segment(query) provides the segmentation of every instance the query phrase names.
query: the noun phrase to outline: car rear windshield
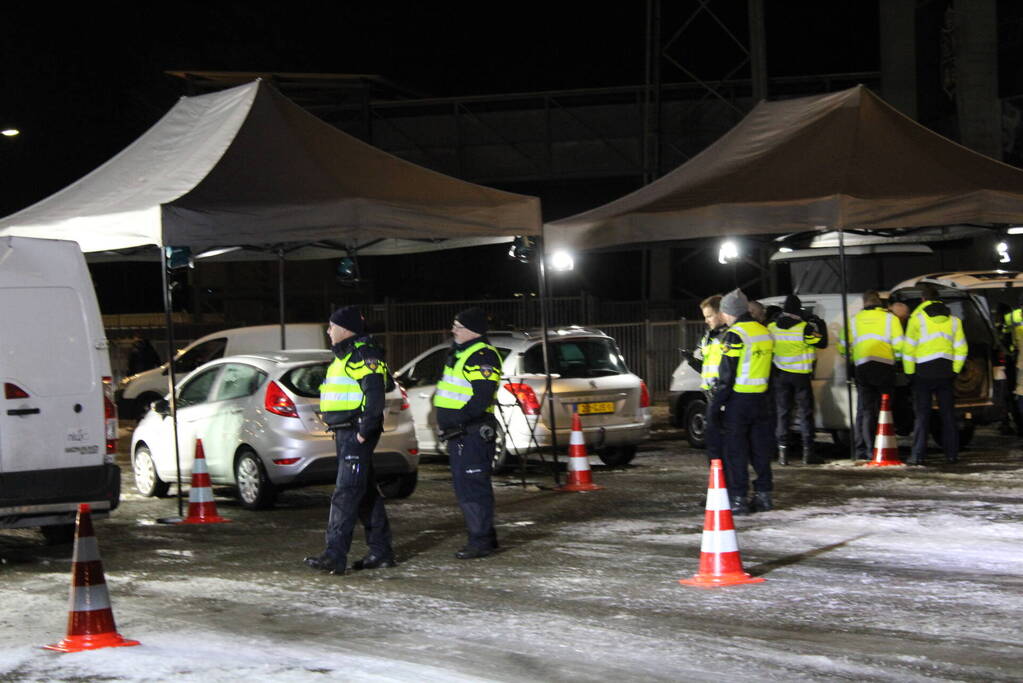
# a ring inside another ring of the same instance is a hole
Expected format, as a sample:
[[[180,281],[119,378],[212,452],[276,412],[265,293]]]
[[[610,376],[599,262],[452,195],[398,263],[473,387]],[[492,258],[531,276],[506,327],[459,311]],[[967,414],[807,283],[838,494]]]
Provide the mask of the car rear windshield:
[[[559,340],[549,345],[550,353],[551,372],[567,378],[596,377],[623,374],[628,372],[614,340],[604,338]],[[523,354],[523,373],[539,374],[544,372],[542,345],[536,344]]]
[[[301,366],[293,369],[284,374],[280,381],[291,391],[297,395],[310,398],[318,398],[320,394],[320,385],[323,383],[329,363],[321,363],[313,365]]]

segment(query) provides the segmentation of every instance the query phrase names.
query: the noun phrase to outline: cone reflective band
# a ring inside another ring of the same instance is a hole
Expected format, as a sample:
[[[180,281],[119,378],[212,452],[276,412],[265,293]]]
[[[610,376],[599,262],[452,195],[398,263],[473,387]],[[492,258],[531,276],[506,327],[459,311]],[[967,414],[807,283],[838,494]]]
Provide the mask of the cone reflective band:
[[[759,583],[766,579],[754,577],[744,571],[738,546],[721,460],[715,459],[711,461],[706,502],[705,521],[701,544],[701,553],[699,571],[691,579],[679,579],[679,583],[703,587],[711,587],[747,583]]]
[[[79,504],[72,567],[67,635],[61,642],[43,647],[53,650],[71,652],[108,647],[139,645],[138,641],[126,640],[117,633],[101,560],[91,520],[91,510],[89,504]]]
[[[881,402],[872,460],[865,465],[876,467],[886,466],[899,466],[904,464],[898,457],[897,439],[891,411],[889,394],[882,394]]]
[[[567,482],[555,490],[565,492],[579,492],[599,490],[603,487],[593,484],[590,466],[580,419],[578,413],[573,413],[571,434],[569,447],[568,474]]]
[[[201,439],[197,439],[195,455],[192,468],[192,475],[189,493],[189,501],[188,516],[179,524],[196,524],[230,522],[231,521],[218,515],[213,495]]]

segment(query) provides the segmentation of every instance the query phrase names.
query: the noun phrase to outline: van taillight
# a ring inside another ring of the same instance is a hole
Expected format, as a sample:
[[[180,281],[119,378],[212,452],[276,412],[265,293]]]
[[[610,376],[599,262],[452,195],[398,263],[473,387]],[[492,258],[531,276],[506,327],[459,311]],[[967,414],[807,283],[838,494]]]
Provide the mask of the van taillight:
[[[117,448],[118,420],[116,406],[114,399],[114,390],[111,376],[102,377],[104,407],[106,450],[107,454],[116,454]]]
[[[410,406],[407,399],[407,392],[402,386],[398,385],[398,389],[401,391],[402,401],[400,409],[402,411],[409,409]]]
[[[5,399],[24,399],[29,398],[29,395],[22,389],[16,385],[11,383],[5,383]]]
[[[275,381],[271,381],[268,385],[266,390],[264,404],[265,409],[270,412],[282,416],[287,417],[298,418],[297,409],[294,403],[291,399]]]
[[[639,405],[640,408],[650,408],[650,397],[648,389],[646,383],[642,380],[640,388],[641,390]]]
[[[512,393],[516,398],[525,415],[537,415],[540,411],[540,405],[533,389],[528,384],[522,383],[507,383],[504,388]]]

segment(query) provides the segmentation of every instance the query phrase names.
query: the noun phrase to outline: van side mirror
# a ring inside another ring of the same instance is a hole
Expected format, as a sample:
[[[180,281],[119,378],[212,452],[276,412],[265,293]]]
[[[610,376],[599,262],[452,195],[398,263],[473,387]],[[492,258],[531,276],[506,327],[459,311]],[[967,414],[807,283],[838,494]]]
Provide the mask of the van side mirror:
[[[169,402],[165,399],[162,398],[155,401],[151,404],[151,408],[157,413],[165,418],[170,412],[170,407]]]

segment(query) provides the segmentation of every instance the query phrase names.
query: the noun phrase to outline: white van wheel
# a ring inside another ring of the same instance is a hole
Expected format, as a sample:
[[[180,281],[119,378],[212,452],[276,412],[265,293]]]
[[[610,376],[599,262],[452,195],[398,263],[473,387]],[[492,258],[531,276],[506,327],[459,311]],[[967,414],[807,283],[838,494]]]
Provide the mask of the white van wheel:
[[[136,450],[132,463],[136,489],[142,495],[146,497],[163,497],[167,495],[170,484],[159,479],[151,453],[147,446],[141,444]]]

